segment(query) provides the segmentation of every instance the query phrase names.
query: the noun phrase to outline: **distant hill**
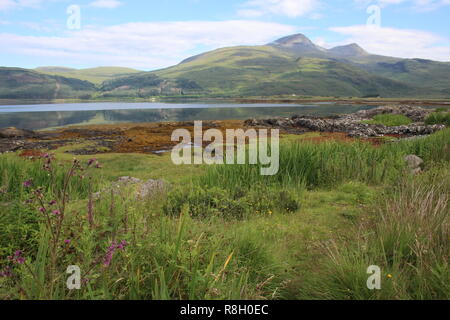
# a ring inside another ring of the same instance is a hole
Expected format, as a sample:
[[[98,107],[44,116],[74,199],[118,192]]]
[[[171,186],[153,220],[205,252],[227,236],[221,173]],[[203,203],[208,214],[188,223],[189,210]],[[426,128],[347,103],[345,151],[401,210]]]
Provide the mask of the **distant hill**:
[[[327,49],[318,46],[301,33],[282,38],[263,46],[244,46],[224,48],[208,52],[188,58],[175,66],[160,70],[139,74],[139,79],[159,79],[173,83],[181,79],[196,85],[197,91],[201,88],[203,94],[215,96],[257,96],[288,95],[292,94],[314,96],[395,97],[449,97],[450,87],[450,64],[416,59],[404,59],[374,55],[367,52],[357,44],[353,44]],[[112,91],[116,94],[121,91],[137,89],[135,84],[136,77],[133,75],[128,77],[123,77],[115,87],[102,87],[102,91]],[[138,84],[140,92],[155,92],[155,86],[142,87],[145,81]],[[178,88],[181,93],[183,88]]]
[[[139,97],[188,95],[218,97],[272,96],[287,95],[335,97],[432,98],[450,98],[450,63],[419,59],[406,59],[370,54],[355,43],[328,49],[315,44],[303,34],[294,34],[261,46],[242,46],[223,48],[203,53],[183,60],[180,64],[167,68],[150,72],[143,72],[133,69],[114,67],[104,67],[80,70],[61,67],[41,67],[34,71],[22,69],[4,68],[0,75],[0,91],[5,95],[21,97],[34,97],[49,96],[52,92],[56,96],[75,96],[84,91],[95,92],[95,97]]]
[[[35,69],[35,71],[40,72],[46,74],[74,78],[91,82],[95,84],[100,84],[103,82],[117,77],[129,75],[140,72],[142,72],[138,70],[129,68],[117,67],[101,67],[85,69],[74,69],[62,67],[40,67]]]
[[[95,85],[87,81],[57,76],[46,75],[35,71],[18,68],[10,68],[0,67],[0,99],[47,99],[70,98],[89,98],[96,90]]]

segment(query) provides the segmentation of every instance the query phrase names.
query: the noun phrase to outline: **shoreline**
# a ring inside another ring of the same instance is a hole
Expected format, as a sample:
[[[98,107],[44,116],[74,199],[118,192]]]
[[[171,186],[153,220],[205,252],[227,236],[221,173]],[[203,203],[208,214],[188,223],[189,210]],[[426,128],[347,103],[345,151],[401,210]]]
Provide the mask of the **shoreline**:
[[[342,98],[320,97],[315,98],[277,97],[267,97],[226,98],[190,97],[157,97],[157,98],[101,99],[90,100],[72,99],[39,100],[29,99],[18,100],[14,99],[0,99],[0,106],[13,105],[53,104],[97,103],[191,103],[196,102],[219,103],[238,103],[247,104],[270,103],[301,104],[304,103],[330,103],[343,104],[360,105],[399,104],[419,105],[432,106],[450,106],[450,99],[421,99],[399,98]]]

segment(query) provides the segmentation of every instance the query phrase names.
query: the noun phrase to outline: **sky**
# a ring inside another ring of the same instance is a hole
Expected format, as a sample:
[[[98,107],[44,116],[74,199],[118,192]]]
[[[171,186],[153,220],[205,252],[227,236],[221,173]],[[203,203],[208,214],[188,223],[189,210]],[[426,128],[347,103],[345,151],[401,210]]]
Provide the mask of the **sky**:
[[[190,56],[218,48],[239,45],[263,45],[284,36],[297,33],[303,33],[317,44],[326,48],[353,43],[357,43],[370,53],[407,58],[419,58],[450,62],[450,0],[200,0],[0,0],[0,65],[14,67],[33,68],[41,66],[62,66],[76,68],[88,68],[100,66],[119,66],[147,70],[155,70],[173,65]]]

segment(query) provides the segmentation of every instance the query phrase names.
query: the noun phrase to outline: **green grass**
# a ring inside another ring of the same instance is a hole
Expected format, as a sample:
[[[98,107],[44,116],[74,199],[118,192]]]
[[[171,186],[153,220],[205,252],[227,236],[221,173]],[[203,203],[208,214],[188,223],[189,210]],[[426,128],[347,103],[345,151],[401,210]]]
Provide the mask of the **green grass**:
[[[78,79],[91,82],[97,85],[99,85],[105,81],[110,80],[117,77],[130,75],[141,71],[129,68],[115,67],[101,67],[85,69],[74,69],[59,67],[39,67],[41,68],[34,69],[40,73]]]
[[[390,127],[397,126],[408,125],[412,123],[411,119],[403,115],[387,114],[379,114],[381,115],[377,115],[371,120],[363,121],[363,123],[371,124],[376,125],[382,125]]]
[[[447,112],[442,111],[438,112],[435,112],[431,114],[426,118],[425,123],[429,125],[442,124],[447,125],[445,126],[450,126],[450,112]]]
[[[448,265],[449,253],[449,213],[450,175],[449,166],[436,168],[419,177],[400,179],[399,184],[392,190],[386,190],[386,196],[378,201],[378,205],[371,209],[354,229],[356,239],[347,240],[343,243],[336,242],[330,246],[328,254],[330,258],[323,274],[311,280],[310,285],[316,288],[316,297],[328,299],[412,299],[417,300],[448,299],[450,269]],[[381,269],[381,290],[369,291],[363,281],[368,278],[365,269],[370,265],[378,265]]]
[[[252,166],[198,167],[179,167],[171,165],[170,156],[126,155],[98,155],[104,169],[93,171],[94,185],[74,177],[59,241],[54,247],[51,230],[36,206],[24,203],[31,193],[20,186],[23,179],[33,178],[35,185],[44,185],[46,198],[51,199],[58,190],[52,187],[40,162],[17,158],[16,154],[0,155],[0,167],[9,174],[3,176],[2,213],[0,220],[0,272],[8,265],[13,267],[14,277],[0,277],[0,299],[318,299],[446,299],[448,294],[448,252],[449,134],[448,129],[423,139],[392,143],[377,147],[362,143],[332,143],[316,144],[288,139],[281,148],[281,170],[279,176],[262,178]],[[134,196],[134,186],[127,187],[116,193],[105,192],[90,205],[89,188],[94,192],[109,185],[123,174],[143,179],[163,178],[171,183],[168,191],[139,201]],[[65,287],[67,265],[79,265],[85,282],[79,291],[68,291]],[[424,174],[413,178],[406,172],[403,156],[413,153],[425,159]],[[367,278],[366,269],[372,264],[380,265],[383,275],[381,291],[370,291],[365,286]],[[125,250],[116,250],[109,266],[104,265],[105,256],[112,241],[129,243]],[[71,160],[71,156],[58,149],[56,171],[62,176]],[[25,265],[10,264],[5,257],[20,249],[24,251]],[[94,223],[90,224],[86,213],[92,209]],[[287,203],[297,204],[287,210]],[[71,239],[70,244],[63,243],[63,239]],[[89,158],[81,157],[83,163]]]

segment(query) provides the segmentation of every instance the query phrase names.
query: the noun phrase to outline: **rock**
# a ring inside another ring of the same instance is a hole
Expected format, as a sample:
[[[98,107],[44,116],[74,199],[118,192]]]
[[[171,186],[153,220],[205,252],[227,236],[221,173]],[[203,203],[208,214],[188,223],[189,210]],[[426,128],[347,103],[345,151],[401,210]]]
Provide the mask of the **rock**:
[[[424,121],[427,116],[434,111],[425,109],[419,107],[404,105],[400,105],[396,106],[384,106],[369,110],[360,111],[352,115],[356,119],[368,119],[372,118],[377,115],[382,114],[400,114],[405,116],[416,122]]]
[[[157,180],[149,179],[138,188],[137,195],[140,199],[151,197],[158,194],[159,193],[163,192],[166,188],[167,186],[165,182],[161,180]]]
[[[93,195],[96,200],[100,199],[103,194],[109,195],[112,191],[116,196],[125,187],[136,186],[134,194],[136,199],[141,200],[147,198],[152,197],[162,192],[167,189],[167,183],[162,180],[158,180],[150,179],[144,182],[143,180],[133,177],[125,176],[121,177],[109,187]]]
[[[405,157],[405,161],[406,161],[411,174],[415,175],[421,172],[422,171],[421,166],[424,162],[421,158],[415,155],[409,155]]]
[[[120,177],[118,180],[119,183],[126,184],[135,184],[140,183],[143,181],[137,178],[126,176],[123,177]]]
[[[8,127],[10,128],[6,128],[0,129],[0,138],[32,138],[38,136],[34,131],[28,130],[19,129],[14,127]]]
[[[326,132],[345,132],[351,137],[367,138],[372,137],[380,137],[386,135],[419,136],[431,134],[445,128],[445,125],[433,125],[427,126],[417,122],[407,126],[388,127],[381,125],[373,125],[360,122],[363,120],[368,120],[379,114],[402,114],[410,118],[414,121],[423,121],[431,111],[417,107],[405,106],[384,106],[370,110],[365,110],[352,114],[325,118],[305,117],[295,116],[290,119],[286,118],[279,118],[262,120],[252,119],[245,122],[246,126],[270,126],[289,130],[302,128],[313,131]]]

